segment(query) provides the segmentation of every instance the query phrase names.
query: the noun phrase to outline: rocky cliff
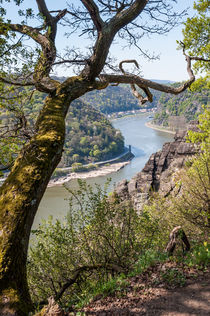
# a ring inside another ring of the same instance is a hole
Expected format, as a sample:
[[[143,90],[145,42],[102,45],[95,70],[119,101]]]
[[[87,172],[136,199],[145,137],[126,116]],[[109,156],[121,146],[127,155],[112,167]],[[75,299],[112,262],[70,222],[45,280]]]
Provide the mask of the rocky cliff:
[[[177,171],[184,167],[186,161],[196,153],[197,151],[196,147],[192,144],[186,142],[187,131],[183,131],[181,132],[177,132],[174,138],[174,142],[169,142],[164,144],[162,150],[159,151],[151,155],[148,161],[144,167],[141,172],[137,173],[130,181],[124,180],[117,184],[115,191],[122,201],[130,199],[136,209],[141,209],[143,205],[148,198],[151,192],[158,191],[161,195],[166,197],[174,190],[175,186],[175,175]],[[189,127],[191,129],[195,129],[195,123]]]

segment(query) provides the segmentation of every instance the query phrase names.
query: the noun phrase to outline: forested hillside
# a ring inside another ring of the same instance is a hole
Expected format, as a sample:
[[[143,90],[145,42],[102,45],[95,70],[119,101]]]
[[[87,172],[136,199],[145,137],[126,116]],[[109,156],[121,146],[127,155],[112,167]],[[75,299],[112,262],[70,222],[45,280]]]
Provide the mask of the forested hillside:
[[[109,85],[106,89],[97,91],[92,91],[88,93],[81,97],[81,101],[82,100],[93,106],[100,111],[105,114],[109,114],[117,112],[123,112],[132,110],[136,110],[141,108],[139,104],[138,99],[133,96],[130,87],[126,85],[120,85],[114,87]],[[155,107],[160,96],[162,92],[154,91],[153,102],[147,104],[143,106],[148,108]]]
[[[95,108],[99,109],[102,113],[109,114],[115,112],[125,111],[128,110],[135,109],[139,108],[138,101],[137,99],[133,97],[131,92],[126,88],[122,86],[114,87],[110,86],[103,90],[99,91],[95,92],[96,91],[91,91],[81,98],[83,100],[88,103],[93,105]]]
[[[124,148],[124,140],[120,131],[115,129],[105,116],[96,109],[80,100],[75,100],[71,105],[66,120],[66,135],[64,149],[60,167],[70,166],[74,163],[80,163],[85,164],[102,160],[110,159],[123,152]],[[35,127],[34,126],[34,120],[38,117],[45,94],[36,91],[33,95],[30,101],[26,102],[19,110],[19,114],[10,113],[4,109],[0,116],[1,125],[6,129],[16,125],[18,119],[17,115],[22,115],[22,119],[26,120],[26,130],[30,137],[33,135]],[[8,157],[12,161],[22,146],[25,141],[23,134],[21,138],[12,149],[9,157],[7,156],[0,160],[0,165],[6,165],[8,162]],[[28,92],[26,87],[25,92]]]
[[[85,164],[102,160],[110,159],[124,151],[124,140],[120,131],[113,128],[112,124],[100,112],[89,105],[85,105],[83,101],[77,100],[71,104],[67,118],[66,125],[66,137],[62,162],[65,165],[69,166],[73,163],[77,162]]]
[[[154,118],[154,123],[159,125],[168,126],[169,124],[169,118],[172,116],[184,116],[187,123],[191,120],[197,119],[202,110],[202,105],[207,105],[209,101],[209,90],[206,88],[201,89],[203,90],[195,91],[187,90],[182,93],[178,95],[165,94],[161,94],[160,98],[157,104],[158,110]],[[173,84],[176,85],[178,84]]]

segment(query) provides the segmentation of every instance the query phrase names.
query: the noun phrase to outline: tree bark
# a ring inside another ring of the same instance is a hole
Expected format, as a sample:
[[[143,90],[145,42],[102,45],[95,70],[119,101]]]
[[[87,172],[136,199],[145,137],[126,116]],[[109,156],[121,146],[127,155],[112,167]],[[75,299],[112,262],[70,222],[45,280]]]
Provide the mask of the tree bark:
[[[182,242],[183,246],[183,251],[184,253],[190,250],[190,244],[186,235],[184,231],[181,226],[177,226],[171,231],[170,235],[170,239],[165,250],[168,254],[170,256],[172,256],[178,241],[179,238]],[[184,247],[185,245],[185,249]]]
[[[79,77],[73,77],[60,84],[53,96],[49,96],[45,99],[45,103],[36,123],[36,134],[26,146],[22,150],[5,182],[0,189],[0,315],[27,315],[32,308],[32,304],[29,293],[26,275],[26,263],[29,238],[32,224],[41,199],[46,189],[47,185],[54,170],[61,159],[65,136],[65,117],[71,101],[88,91],[92,90],[95,86]]]
[[[64,105],[68,101],[68,97],[64,96],[46,97],[44,109],[40,114],[37,124],[37,133],[23,149],[15,163],[10,174],[0,190],[0,252],[0,314],[17,315],[27,315],[31,307],[31,302],[26,279],[26,263],[28,244],[32,223],[41,199],[44,193],[52,173],[61,158],[65,135],[65,125],[64,120],[65,116]]]
[[[26,315],[32,310],[32,304],[27,284],[26,267],[27,251],[31,228],[37,210],[42,197],[52,174],[61,158],[65,137],[65,118],[71,102],[85,93],[94,89],[99,89],[104,88],[107,84],[96,82],[91,82],[76,76],[68,79],[61,84],[57,83],[57,88],[53,94],[46,97],[44,105],[36,123],[36,131],[35,135],[28,144],[24,146],[13,167],[7,179],[0,189],[0,315],[10,316],[15,315],[21,316]]]

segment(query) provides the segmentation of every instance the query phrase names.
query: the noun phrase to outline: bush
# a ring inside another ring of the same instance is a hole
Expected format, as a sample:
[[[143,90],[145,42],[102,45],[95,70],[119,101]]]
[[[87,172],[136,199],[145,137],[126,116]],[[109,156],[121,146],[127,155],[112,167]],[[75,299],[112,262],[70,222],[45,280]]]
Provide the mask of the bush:
[[[82,164],[83,163],[73,163],[72,166],[72,171],[75,172],[81,172],[85,170],[85,169]]]
[[[96,164],[91,164],[85,165],[85,166],[80,163],[75,163],[73,164],[72,165],[72,171],[75,172],[85,172],[97,169],[98,167],[98,165]]]
[[[65,224],[57,220],[53,223],[52,218],[40,225],[39,229],[32,231],[36,238],[34,245],[30,248],[28,263],[28,275],[31,293],[34,301],[37,302],[45,300],[52,295],[65,306],[77,304],[91,293],[94,293],[98,285],[109,281],[112,277],[121,273],[127,274],[147,248],[152,247],[155,233],[157,226],[146,213],[138,215],[128,202],[120,204],[116,195],[108,196],[105,187],[104,191],[98,186],[94,189],[79,180],[79,190],[73,192],[68,189],[69,193],[72,195],[69,201],[70,209]]]
[[[69,171],[60,169],[61,168],[56,168],[52,176],[52,178],[56,178],[60,177],[65,176],[69,173]]]
[[[208,266],[210,261],[210,244],[205,241],[201,244],[197,244],[193,247],[191,252],[187,254],[186,259],[185,257],[185,262],[188,266],[192,267],[197,266],[198,268],[202,268],[202,269]]]

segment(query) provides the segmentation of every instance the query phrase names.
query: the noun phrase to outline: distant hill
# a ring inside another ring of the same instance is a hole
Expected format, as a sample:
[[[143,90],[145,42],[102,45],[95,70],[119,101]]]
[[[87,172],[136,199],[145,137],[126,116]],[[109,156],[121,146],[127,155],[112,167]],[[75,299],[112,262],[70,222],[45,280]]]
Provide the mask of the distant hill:
[[[120,131],[115,129],[106,117],[96,109],[90,105],[85,103],[81,100],[74,100],[70,106],[66,120],[66,137],[64,146],[64,150],[61,163],[58,165],[61,167],[70,166],[74,163],[88,164],[88,163],[111,159],[124,151],[124,139]],[[27,118],[30,130],[32,130],[35,121],[43,104],[45,94],[36,91],[28,104],[24,104],[24,112]],[[0,126],[9,126],[14,124],[14,117],[12,112],[1,109],[0,114]],[[0,159],[0,164],[4,165],[4,161]],[[31,91],[29,88],[25,88],[27,90]]]
[[[160,125],[165,126],[169,126],[171,121],[175,120],[176,117],[180,117],[183,122],[187,123],[192,120],[197,119],[198,115],[202,112],[202,105],[207,105],[209,101],[209,91],[205,88],[200,91],[196,91],[192,92],[189,89],[178,95],[166,94],[162,93],[157,104],[158,111],[155,115],[154,119],[154,123]]]
[[[170,84],[168,85],[175,83],[175,81],[166,80],[154,79],[149,79],[149,80],[162,84]]]
[[[123,152],[124,148],[124,139],[120,131],[115,129],[106,117],[97,110],[80,100],[75,100],[70,106],[66,121],[66,137],[63,157],[60,166],[69,166],[76,162],[79,163],[85,164],[102,160],[108,160]]]
[[[139,104],[138,99],[133,96],[130,86],[125,84],[121,84],[117,86],[109,86],[103,90],[92,91],[79,98],[83,101],[91,105],[100,111],[105,114],[109,114],[117,112],[123,112],[127,111],[136,110],[142,108]],[[151,108],[156,107],[160,96],[162,92],[152,90],[153,96],[153,103],[148,103],[143,107]]]
[[[110,114],[118,112],[123,112],[127,111],[140,109],[141,105],[140,107],[138,100],[134,97],[132,93],[129,85],[125,84],[121,84],[117,86],[109,86],[105,89],[101,90],[95,90],[85,94],[85,95],[80,98],[83,101],[94,107],[101,112],[105,114]],[[151,103],[148,102],[144,107],[151,108],[156,107],[159,99],[162,93],[162,92],[151,90],[153,94],[153,102]],[[169,80],[150,79],[153,81],[163,84],[172,84],[173,82]],[[65,77],[54,77],[56,80],[63,81],[65,80]]]

